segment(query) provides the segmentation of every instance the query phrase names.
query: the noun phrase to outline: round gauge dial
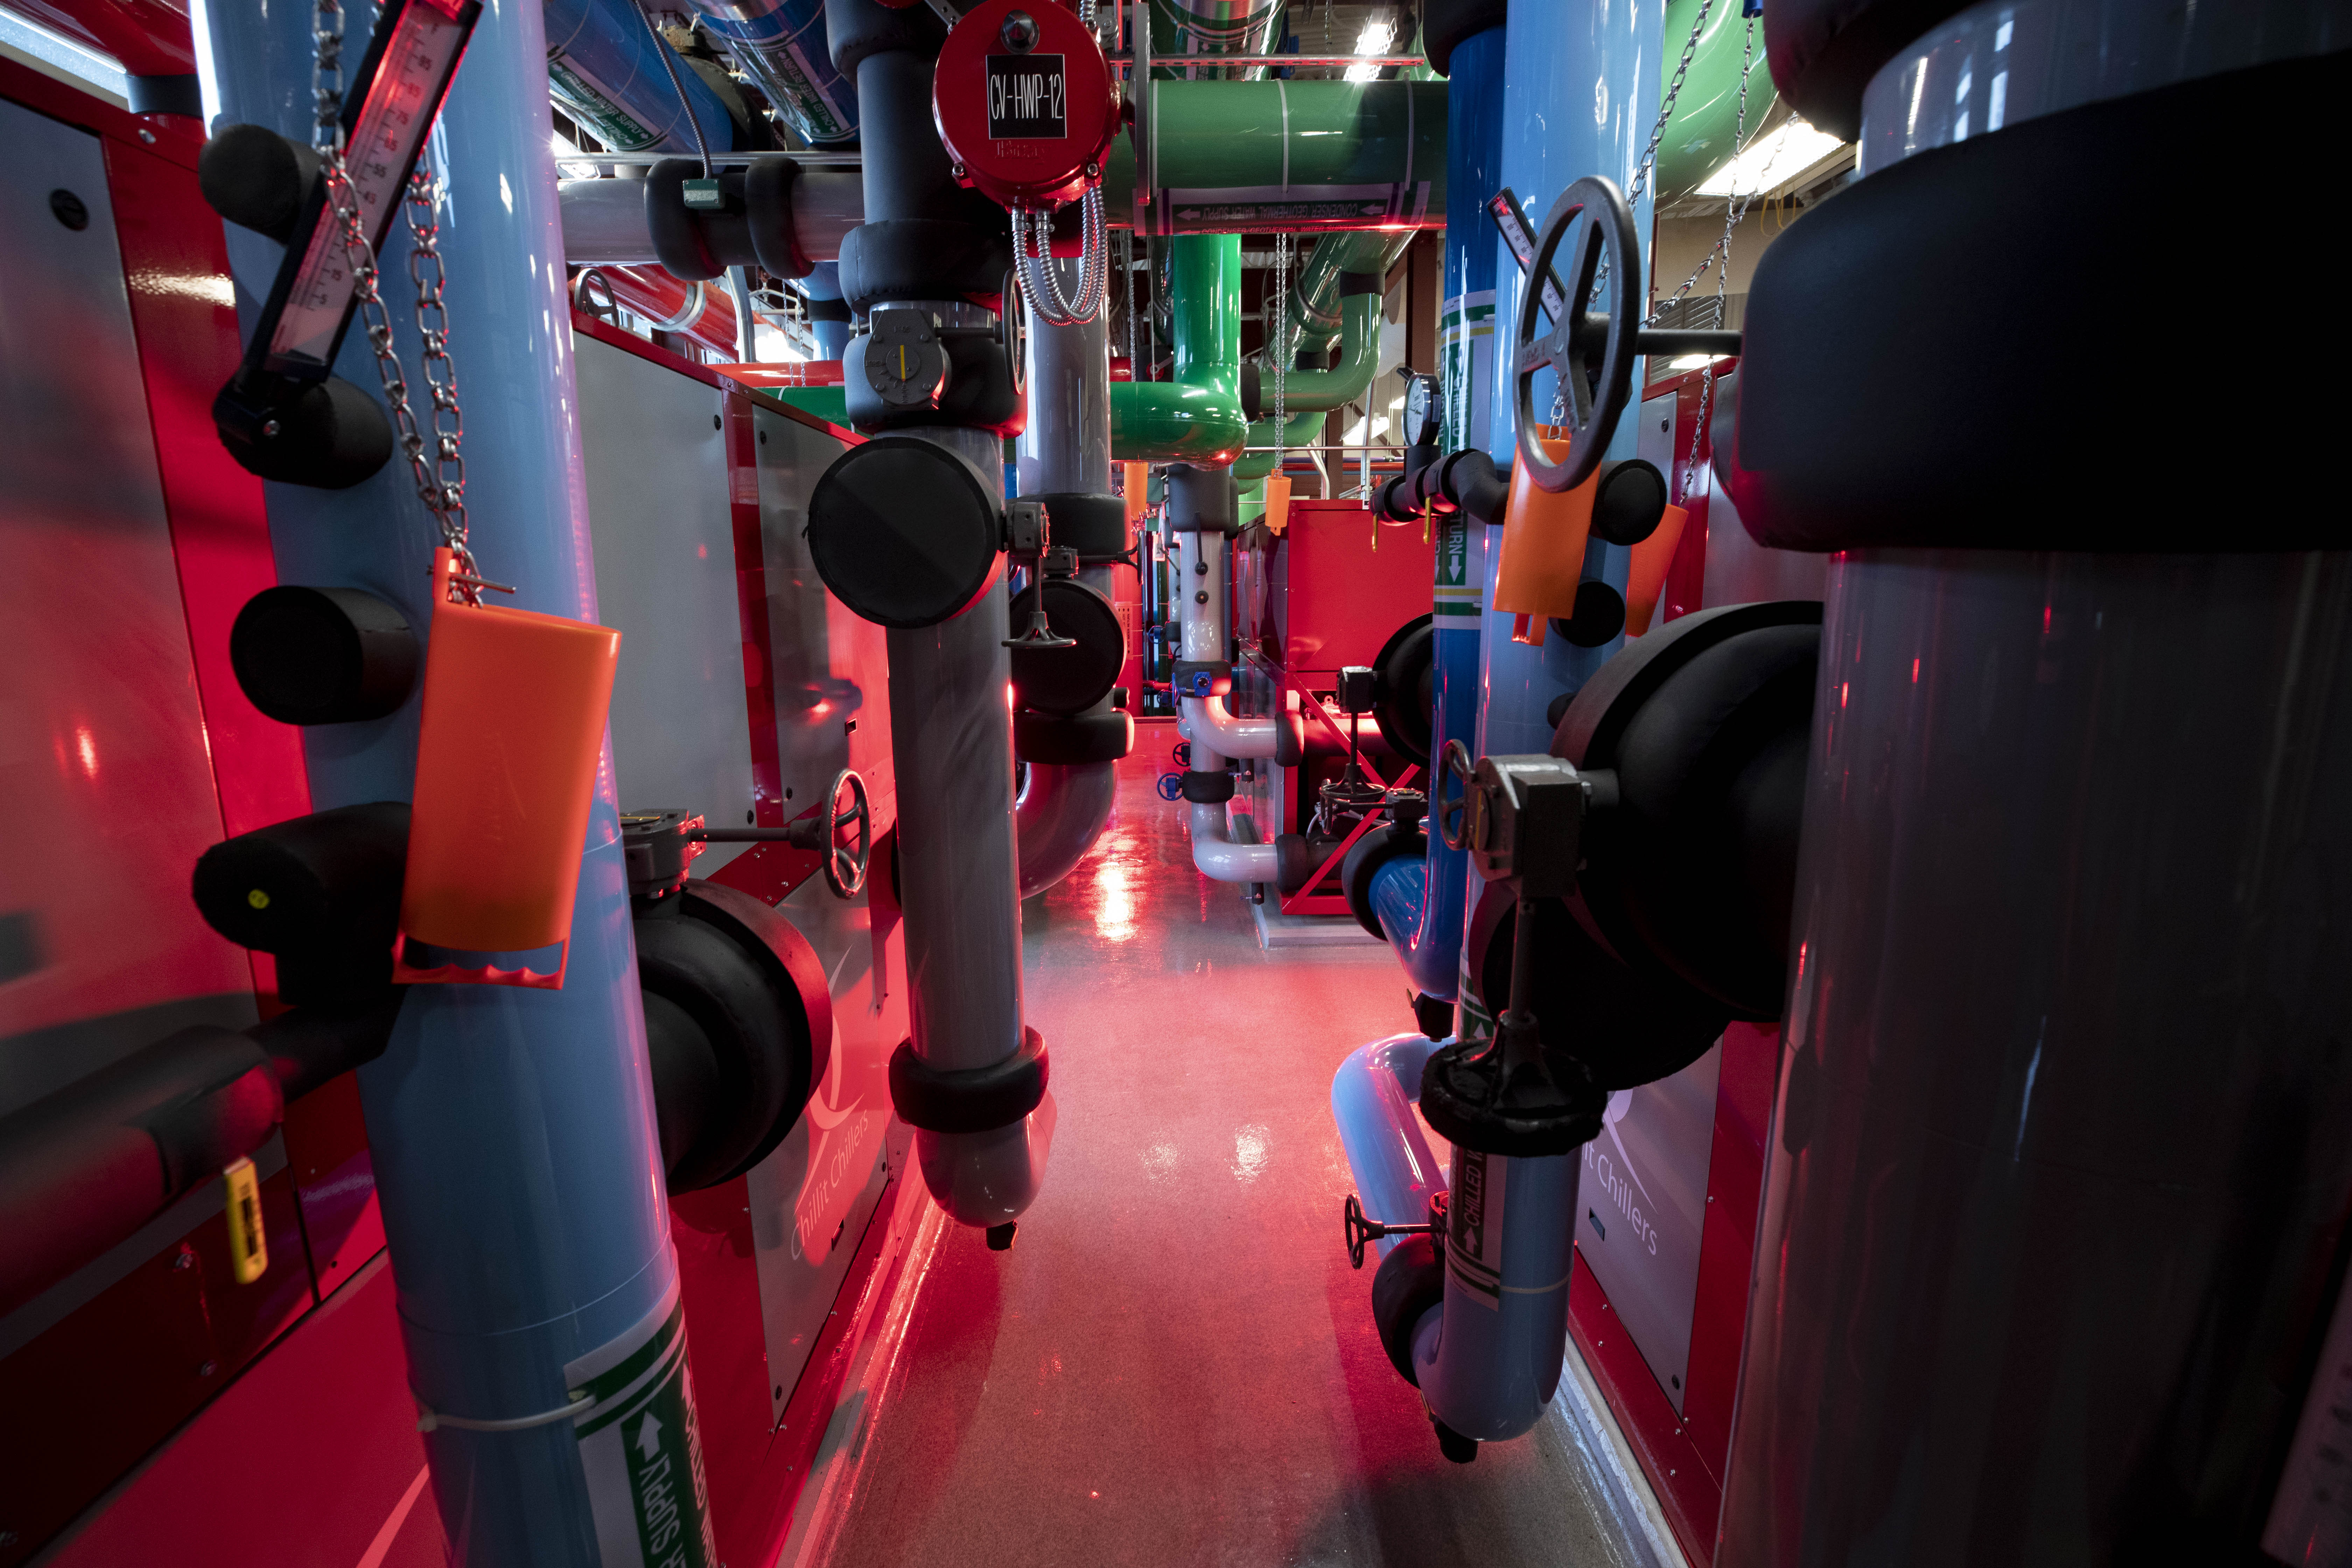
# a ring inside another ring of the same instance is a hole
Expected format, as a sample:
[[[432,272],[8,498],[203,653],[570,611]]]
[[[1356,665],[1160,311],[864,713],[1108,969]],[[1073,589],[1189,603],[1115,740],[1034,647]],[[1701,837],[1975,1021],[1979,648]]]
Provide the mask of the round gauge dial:
[[[1436,377],[1414,373],[1408,379],[1402,405],[1402,432],[1408,446],[1424,446],[1436,443],[1444,413]]]

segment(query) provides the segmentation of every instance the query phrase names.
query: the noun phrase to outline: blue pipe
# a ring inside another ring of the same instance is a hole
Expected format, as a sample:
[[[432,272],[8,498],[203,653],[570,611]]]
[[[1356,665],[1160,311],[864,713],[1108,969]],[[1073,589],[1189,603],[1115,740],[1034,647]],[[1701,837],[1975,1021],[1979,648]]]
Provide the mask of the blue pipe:
[[[650,34],[631,0],[544,0],[543,21],[548,47],[547,90],[566,114],[615,152],[695,153],[695,139],[678,99],[681,87],[712,151],[732,150],[738,130],[724,104],[686,61]],[[664,51],[677,73],[677,86],[664,67]]]
[[[613,1531],[635,1532],[627,1469],[648,1437],[634,1403],[596,1431],[616,1407],[601,1394],[572,1401],[614,1359],[651,1345],[656,1373],[638,1393],[662,1402],[650,1452],[682,1476],[699,1466],[672,1416],[689,1407],[677,1281],[656,1132],[608,743],[583,851],[565,985],[559,993],[453,984],[412,987],[387,1052],[358,1075],[399,1300],[410,1385],[421,1407],[464,1423],[532,1422],[507,1430],[437,1423],[425,1436],[437,1504],[456,1561],[579,1565],[620,1560]],[[579,451],[559,205],[547,128],[545,39],[536,5],[485,11],[429,151],[448,183],[439,226],[476,551],[490,577],[518,586],[520,607],[592,620],[597,613]],[[362,484],[340,493],[269,484],[265,495],[280,581],[360,587],[400,605],[421,636],[431,632],[426,574],[436,534],[398,459]],[[198,11],[206,110],[309,139],[312,9],[213,4]],[[305,731],[306,761],[317,808],[411,796],[420,698],[389,718]],[[275,243],[234,226],[226,234],[241,321],[248,334],[282,254]],[[404,226],[396,225],[383,258],[397,342],[413,388],[420,386]],[[335,371],[369,389],[378,381],[365,334],[350,332]],[[361,3],[346,9],[352,64],[373,15]],[[676,1489],[688,1530],[698,1530],[696,1477]]]
[[[1356,1193],[1368,1218],[1386,1223],[1411,1224],[1423,1220],[1430,1197],[1447,1189],[1445,1177],[1412,1111],[1423,1067],[1440,1043],[1417,1033],[1393,1036],[1359,1048],[1344,1060],[1334,1078],[1331,1093],[1332,1112],[1356,1182]],[[1388,1237],[1373,1244],[1383,1258],[1402,1238]]]
[[[1514,1436],[1533,1427],[1557,1385],[1566,1342],[1568,1289],[1579,1163],[1574,1156],[1505,1160],[1456,1150],[1444,1307],[1416,1331],[1414,1353],[1423,1399],[1433,1416],[1459,1434],[1484,1441]],[[1559,192],[1580,176],[1604,173],[1628,189],[1655,110],[1664,0],[1636,0],[1625,6],[1514,5],[1507,18],[1500,175],[1538,219]],[[1475,754],[1547,752],[1552,736],[1546,710],[1555,696],[1578,689],[1620,645],[1580,650],[1554,637],[1541,649],[1512,643],[1510,616],[1483,611]],[[1489,361],[1488,451],[1497,455],[1513,450],[1508,335],[1525,283],[1494,236],[1486,248],[1495,258],[1496,347]],[[1584,573],[1622,589],[1628,552],[1595,542]],[[1465,983],[1459,986],[1459,1027],[1465,1039],[1492,1035],[1493,1025]],[[1460,1266],[1475,1244],[1504,1287],[1499,1293],[1481,1289]],[[1636,421],[1622,420],[1608,451],[1624,457],[1635,452]],[[1485,604],[1492,604],[1496,552],[1484,563]],[[1649,231],[1647,200],[1636,209],[1637,232]],[[1477,1172],[1478,1202],[1472,1201],[1465,1170]],[[1477,1223],[1480,1205],[1488,1216],[1500,1207],[1500,1225]]]
[[[1477,369],[1491,353],[1496,253],[1483,203],[1497,185],[1501,147],[1506,27],[1497,26],[1456,44],[1449,59],[1444,341],[1440,376],[1445,392],[1447,449],[1454,449],[1459,432],[1479,425],[1476,393],[1486,384]],[[1432,832],[1423,862],[1390,861],[1373,879],[1372,906],[1414,989],[1438,1000],[1456,1000],[1467,898],[1467,858]],[[1435,700],[1430,751],[1435,758],[1449,739],[1471,737],[1476,723],[1483,571],[1487,548],[1486,527],[1457,510],[1442,525],[1437,542],[1433,603]]]
[[[822,360],[841,360],[852,335],[853,323],[849,320],[811,321],[810,328]],[[811,300],[840,301],[844,299],[837,261],[818,262],[801,284],[803,294]]]

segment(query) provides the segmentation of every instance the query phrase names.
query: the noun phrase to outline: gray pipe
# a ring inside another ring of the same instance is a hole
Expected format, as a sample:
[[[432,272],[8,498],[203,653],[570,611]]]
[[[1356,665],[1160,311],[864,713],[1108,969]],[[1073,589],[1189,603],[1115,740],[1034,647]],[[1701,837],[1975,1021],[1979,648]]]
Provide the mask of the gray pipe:
[[[1108,310],[1089,321],[1058,328],[1032,319],[1025,357],[1029,420],[1017,443],[1017,478],[1022,494],[1108,494],[1111,470]],[[1032,763],[1015,811],[1021,869],[1021,896],[1027,899],[1056,883],[1081,862],[1108,822],[1117,794],[1115,762],[1072,765]],[[1088,567],[1080,572],[1080,581],[1111,597],[1113,567]],[[1054,262],[1059,284],[1075,293],[1078,262]],[[1108,698],[1089,712],[1109,712]]]
[[[646,182],[632,179],[583,179],[559,182],[565,257],[568,266],[656,264],[657,260],[645,208]],[[803,255],[817,262],[836,260],[843,236],[862,221],[865,203],[859,174],[845,171],[804,169],[792,186],[793,229]],[[730,266],[751,265],[757,261],[746,240],[740,255],[726,251],[719,258]]]

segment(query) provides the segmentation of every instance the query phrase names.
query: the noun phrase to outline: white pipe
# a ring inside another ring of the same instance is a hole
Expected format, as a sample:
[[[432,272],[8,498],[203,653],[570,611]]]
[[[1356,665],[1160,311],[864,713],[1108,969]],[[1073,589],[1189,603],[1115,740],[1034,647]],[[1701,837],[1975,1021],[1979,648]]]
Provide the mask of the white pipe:
[[[1232,841],[1225,804],[1195,802],[1192,807],[1192,834],[1195,868],[1202,875],[1222,882],[1278,884],[1279,875],[1276,847],[1270,843],[1241,845]]]
[[[1240,718],[1230,713],[1222,696],[1180,698],[1180,731],[1198,748],[1204,742],[1213,744],[1217,752],[1225,757],[1254,759],[1274,758],[1276,754],[1278,731],[1277,721],[1272,718]]]

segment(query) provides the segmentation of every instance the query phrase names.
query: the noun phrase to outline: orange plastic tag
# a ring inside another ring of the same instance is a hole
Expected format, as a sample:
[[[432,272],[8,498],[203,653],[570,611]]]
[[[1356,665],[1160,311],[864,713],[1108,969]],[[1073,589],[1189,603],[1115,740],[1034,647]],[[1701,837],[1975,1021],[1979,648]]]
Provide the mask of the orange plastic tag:
[[[1276,474],[1265,479],[1265,502],[1263,521],[1267,529],[1278,536],[1286,530],[1293,482],[1286,475]]]
[[[1682,537],[1688,514],[1683,507],[1667,505],[1654,531],[1646,539],[1632,546],[1626,594],[1626,635],[1638,637],[1648,630],[1661,597],[1665,580]]]
[[[1541,618],[1573,616],[1578,585],[1582,578],[1597,477],[1568,491],[1553,494],[1534,486],[1524,463],[1513,468],[1491,608]],[[1539,435],[1547,458],[1556,463],[1567,458],[1570,442]]]
[[[436,593],[428,648],[396,973],[404,983],[503,984],[560,988],[620,639],[614,628],[504,606],[452,605]],[[406,939],[464,951],[514,952],[563,944],[566,950],[552,973],[448,965],[411,970],[403,960]],[[446,550],[436,552],[436,585],[446,584],[449,569]]]
[[[1124,510],[1127,521],[1131,525],[1148,512],[1149,463],[1129,461],[1123,464]]]

